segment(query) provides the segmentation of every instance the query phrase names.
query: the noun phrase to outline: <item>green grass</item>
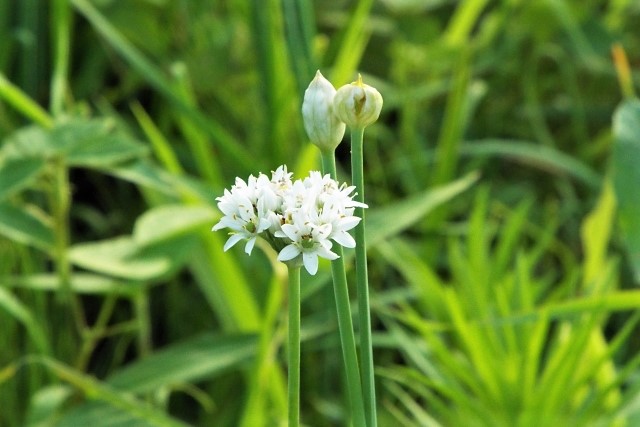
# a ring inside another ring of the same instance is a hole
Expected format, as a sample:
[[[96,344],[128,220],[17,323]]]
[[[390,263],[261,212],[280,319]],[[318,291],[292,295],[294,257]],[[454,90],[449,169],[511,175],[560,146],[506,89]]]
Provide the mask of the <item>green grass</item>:
[[[632,426],[640,422],[637,341],[640,301],[639,223],[640,105],[636,98],[640,8],[632,0],[484,1],[293,1],[33,0],[0,4],[0,403],[0,426],[165,426],[268,427],[286,424],[286,272],[265,244],[249,258],[239,248],[223,253],[224,234],[209,232],[220,216],[214,199],[239,176],[268,172],[284,162],[298,177],[320,167],[320,155],[306,140],[300,110],[303,93],[318,67],[337,86],[353,80],[358,72],[384,96],[381,120],[367,129],[364,153],[370,286],[379,426],[550,426],[557,425]],[[301,421],[314,426],[349,425],[349,412],[328,263],[323,263],[317,276],[301,275]],[[339,180],[350,177],[347,141],[337,149]],[[610,54],[616,42],[629,55],[630,77]],[[349,278],[353,282],[353,252],[344,252]]]

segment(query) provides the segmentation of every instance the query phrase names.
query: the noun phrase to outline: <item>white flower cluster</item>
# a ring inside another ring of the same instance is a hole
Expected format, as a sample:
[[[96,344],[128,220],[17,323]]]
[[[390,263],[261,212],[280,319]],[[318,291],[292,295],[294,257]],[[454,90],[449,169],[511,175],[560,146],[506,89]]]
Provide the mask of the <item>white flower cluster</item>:
[[[333,260],[339,256],[330,250],[334,242],[348,248],[355,247],[355,241],[348,232],[358,224],[361,219],[352,215],[355,207],[367,208],[367,205],[352,200],[354,187],[344,184],[340,185],[328,176],[314,170],[303,180],[292,181],[286,166],[280,166],[270,177],[261,173],[255,178],[252,174],[247,181],[237,178],[230,191],[225,189],[223,196],[217,198],[219,208],[224,215],[212,230],[230,229],[230,236],[224,247],[225,252],[241,240],[246,240],[245,252],[250,255],[258,237],[264,237],[278,253],[278,260],[303,265],[310,274],[316,274],[318,267],[318,257]]]

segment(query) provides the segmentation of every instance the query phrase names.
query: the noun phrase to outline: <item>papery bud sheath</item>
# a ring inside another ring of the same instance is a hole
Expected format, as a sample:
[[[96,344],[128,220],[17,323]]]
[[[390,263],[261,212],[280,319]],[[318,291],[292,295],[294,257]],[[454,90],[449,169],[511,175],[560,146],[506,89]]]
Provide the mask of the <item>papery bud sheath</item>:
[[[334,110],[339,119],[346,123],[350,128],[363,128],[375,122],[378,118],[383,104],[383,100],[381,94],[374,88],[363,83],[360,74],[357,81],[345,85],[338,89],[334,97]]]
[[[305,92],[302,108],[304,126],[311,142],[317,146],[322,150],[334,150],[341,141],[345,132],[345,125],[334,113],[334,104],[333,102],[336,90],[330,82],[318,71]]]

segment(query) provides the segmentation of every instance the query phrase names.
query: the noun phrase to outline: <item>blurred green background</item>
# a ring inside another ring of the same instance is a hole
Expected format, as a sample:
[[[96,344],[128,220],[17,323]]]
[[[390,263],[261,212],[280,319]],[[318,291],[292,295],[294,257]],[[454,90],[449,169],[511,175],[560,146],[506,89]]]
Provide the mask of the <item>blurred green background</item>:
[[[629,0],[0,0],[0,403],[0,426],[278,426],[286,421],[286,370],[283,353],[286,337],[286,273],[266,245],[247,258],[240,247],[222,253],[225,234],[209,232],[219,216],[214,199],[236,179],[286,165],[299,177],[320,167],[319,156],[304,134],[300,111],[303,93],[318,68],[337,88],[361,74],[385,98],[381,118],[365,133],[365,172],[374,347],[380,426],[640,426],[639,362],[640,254],[640,107],[632,92],[640,60],[640,2]],[[328,264],[314,277],[303,275],[302,420],[309,426],[343,426],[349,423]],[[349,148],[347,140],[338,148],[338,169],[343,181],[349,178]],[[625,75],[625,52],[632,73]]]

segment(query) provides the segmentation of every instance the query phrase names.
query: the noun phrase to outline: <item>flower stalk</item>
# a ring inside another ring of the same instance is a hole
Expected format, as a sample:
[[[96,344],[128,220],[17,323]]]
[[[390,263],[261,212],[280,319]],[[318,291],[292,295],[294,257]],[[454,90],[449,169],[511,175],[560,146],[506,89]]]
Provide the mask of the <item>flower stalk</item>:
[[[290,427],[298,427],[300,424],[300,266],[288,264],[288,277],[289,281],[288,288],[288,372],[288,422]]]
[[[336,91],[333,102],[334,112],[351,130],[351,151],[352,183],[356,189],[354,200],[360,205],[364,203],[363,143],[364,128],[376,122],[382,109],[383,101],[381,94],[374,88],[363,83],[362,78],[359,74],[355,82],[343,86]],[[362,377],[367,426],[376,427],[377,423],[373,355],[367,261],[366,248],[364,211],[356,207],[354,213],[362,219],[355,227],[356,276],[359,317],[358,321],[360,334],[361,372]]]
[[[300,418],[300,271],[303,266],[311,276],[317,273],[319,257],[331,260],[339,260],[338,264],[333,264],[335,281],[335,295],[351,400],[353,407],[355,426],[365,426],[360,377],[344,264],[342,260],[342,246],[352,248],[356,242],[348,232],[361,220],[353,216],[354,208],[367,206],[353,201],[353,186],[341,185],[328,174],[312,171],[306,179],[293,181],[285,165],[272,172],[271,178],[261,173],[256,177],[252,175],[245,181],[238,177],[230,190],[225,189],[224,194],[216,199],[223,216],[211,230],[229,229],[229,237],[224,246],[225,251],[241,241],[245,242],[244,251],[250,255],[258,238],[262,238],[278,253],[277,259],[287,265],[289,272],[289,291],[288,364],[288,417],[290,426],[298,426]],[[335,162],[332,162],[332,172],[335,177]]]
[[[354,231],[356,243],[355,253],[356,265],[356,278],[360,339],[361,368],[363,383],[363,389],[367,418],[367,426],[372,427],[377,427],[376,402],[373,357],[369,291],[368,280],[367,253],[366,247],[364,210],[356,208],[355,214],[361,218],[360,223],[356,226]],[[355,200],[363,203],[364,197],[363,149],[363,127],[351,128],[352,160],[352,181],[356,188]]]
[[[351,411],[355,426],[363,426],[367,425],[363,398],[362,385],[355,340],[346,273],[343,255],[341,247],[337,249],[339,257],[331,263],[335,299],[337,311],[339,332],[346,374],[347,385]],[[329,174],[332,178],[336,179],[335,149],[321,150],[323,173]]]

